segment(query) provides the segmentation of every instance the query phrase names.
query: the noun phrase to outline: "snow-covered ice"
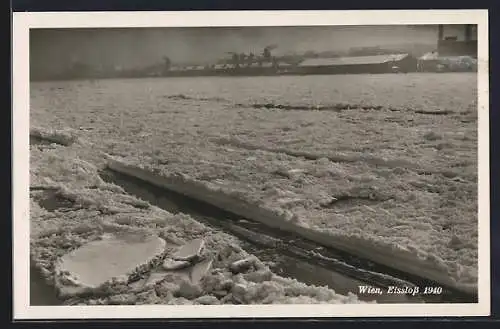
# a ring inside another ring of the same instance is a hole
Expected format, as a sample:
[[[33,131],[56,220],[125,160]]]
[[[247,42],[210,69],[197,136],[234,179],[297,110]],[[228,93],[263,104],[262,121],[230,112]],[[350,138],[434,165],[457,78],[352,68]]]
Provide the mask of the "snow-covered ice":
[[[95,150],[91,145],[85,143],[66,147],[48,148],[44,145],[31,146],[31,180],[37,183],[37,189],[31,191],[30,208],[31,235],[30,252],[33,262],[49,284],[59,288],[61,297],[76,299],[78,304],[98,305],[113,304],[230,304],[242,302],[233,292],[237,284],[252,288],[256,293],[246,294],[245,302],[257,304],[285,300],[287,291],[295,287],[296,295],[309,303],[362,303],[356,298],[341,295],[325,287],[315,288],[271,273],[268,267],[256,258],[256,266],[244,275],[255,273],[255,277],[232,273],[230,265],[251,256],[239,246],[240,242],[236,238],[211,229],[183,214],[172,214],[127,194],[110,184],[100,182],[98,174],[102,162],[95,158]],[[164,270],[163,266],[166,258],[176,254],[193,262],[188,268]],[[268,270],[269,275],[261,276],[257,271]],[[55,204],[47,209],[47,200],[51,200]]]
[[[80,189],[72,198],[110,216],[120,216],[120,222],[141,225],[144,215],[136,217],[123,214],[119,207],[132,211],[137,206],[112,192],[117,188],[105,184],[79,160],[103,167],[107,160],[104,153],[153,173],[187,182],[195,181],[206,190],[227,195],[233,200],[240,200],[252,207],[275,213],[312,236],[317,233],[334,237],[336,241],[351,240],[362,241],[368,246],[391,252],[378,254],[389,263],[392,252],[398,252],[407,264],[423,262],[458,286],[473,290],[477,282],[477,78],[475,74],[427,74],[260,78],[236,79],[154,80],[76,82],[85,102],[65,92],[66,82],[32,84],[31,123],[48,131],[73,129],[78,137],[68,157],[73,164],[64,166],[66,154],[58,157],[57,150],[65,147],[55,145],[45,161],[52,164],[35,168],[31,180],[38,185],[62,186],[60,193],[71,197],[71,191],[56,172],[63,171],[75,177],[72,183]],[[324,106],[340,103],[370,105],[366,107],[339,111],[298,111],[281,109],[254,108],[253,104],[269,104]],[[424,114],[439,110],[447,115]],[[82,148],[93,149],[83,157]],[[91,132],[78,128],[93,126]],[[42,156],[35,152],[33,162]],[[186,95],[180,99],[167,96]],[[98,190],[86,190],[97,185]],[[39,225],[51,226],[49,221]],[[103,199],[121,200],[112,202]]]

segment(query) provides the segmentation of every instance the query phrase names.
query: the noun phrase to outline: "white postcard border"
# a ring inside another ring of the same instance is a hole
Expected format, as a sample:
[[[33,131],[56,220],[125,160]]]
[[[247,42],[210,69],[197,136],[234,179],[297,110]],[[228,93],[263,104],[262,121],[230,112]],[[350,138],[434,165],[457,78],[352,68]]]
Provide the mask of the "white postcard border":
[[[40,13],[18,12],[13,14],[13,178],[13,298],[13,315],[16,320],[28,319],[167,318],[301,317],[446,316],[478,316],[490,314],[490,233],[489,148],[489,111],[488,10],[381,10],[377,11],[304,11],[172,12],[76,12]],[[434,24],[478,24],[478,148],[479,188],[478,245],[479,251],[478,284],[479,302],[475,304],[395,304],[289,305],[254,305],[188,306],[184,305],[90,306],[29,306],[29,127],[29,28],[106,28],[224,26],[310,26],[333,25],[388,25],[392,24],[405,25]]]

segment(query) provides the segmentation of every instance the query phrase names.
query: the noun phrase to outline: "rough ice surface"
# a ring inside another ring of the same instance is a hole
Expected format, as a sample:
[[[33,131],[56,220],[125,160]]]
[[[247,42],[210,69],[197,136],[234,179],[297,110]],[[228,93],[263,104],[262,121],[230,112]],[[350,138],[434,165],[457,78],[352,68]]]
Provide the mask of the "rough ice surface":
[[[236,238],[211,229],[183,214],[174,215],[125,193],[111,184],[103,184],[98,177],[99,159],[95,159],[95,151],[91,145],[83,143],[66,147],[31,146],[31,182],[37,182],[37,188],[31,191],[30,206],[31,237],[30,244],[31,258],[48,283],[57,286],[61,298],[80,305],[171,304],[218,304],[265,303],[287,300],[286,291],[296,285],[297,295],[311,303],[325,302],[324,295],[329,303],[362,303],[356,298],[340,295],[325,287],[316,287],[311,290],[304,289],[310,286],[275,275],[257,258],[253,267],[247,268],[245,273],[232,273],[231,264],[251,257],[240,246]],[[163,266],[168,257],[172,257],[176,254],[185,256],[192,264],[184,268],[167,269]],[[260,293],[248,295],[242,301],[238,294],[237,284],[253,291],[257,288]]]
[[[179,269],[184,268],[190,265],[190,262],[186,261],[179,261],[171,259],[165,259],[165,260],[162,265],[165,270],[175,270]]]
[[[321,243],[331,244],[335,247],[347,250],[352,253],[398,269],[419,275],[438,282],[456,287],[466,291],[475,291],[474,283],[463,282],[457,282],[454,276],[449,273],[449,269],[442,259],[416,248],[411,245],[407,247],[382,239],[375,235],[365,235],[360,228],[354,228],[349,231],[327,230],[313,226],[310,221],[302,221],[298,219],[297,212],[293,212],[288,209],[279,208],[280,203],[257,203],[246,194],[235,193],[230,189],[215,189],[202,181],[197,181],[184,176],[180,182],[174,175],[162,174],[157,171],[151,174],[149,169],[144,170],[139,168],[140,164],[133,165],[114,160],[110,162],[113,168],[136,177],[143,177],[143,173],[148,173],[147,180],[152,182],[159,181],[161,177],[166,177],[169,182],[167,186],[182,189],[183,193],[223,207],[228,207],[242,216],[246,214],[238,212],[240,207],[245,207],[249,204],[255,208],[251,211],[247,210],[246,216],[273,226],[283,228]],[[369,190],[360,194],[359,199],[373,201],[373,191]],[[363,205],[362,209],[368,210],[371,214],[377,214],[377,210],[368,205]],[[416,229],[429,229],[430,225],[416,223]],[[268,211],[268,215],[256,212],[257,207]],[[308,213],[317,213],[317,209],[313,208]],[[330,202],[335,202],[339,199],[333,197]],[[207,197],[217,192],[217,196]],[[382,214],[390,214],[385,209]],[[382,223],[385,217],[379,217]],[[236,205],[234,197],[238,200]],[[297,206],[293,210],[297,211]]]
[[[33,83],[31,90],[31,123],[50,131],[70,128],[78,132],[78,145],[69,150],[72,165],[57,153],[63,146],[56,145],[40,153],[51,163],[34,169],[39,175],[32,175],[33,183],[60,187],[59,193],[102,213],[125,225],[145,227],[162,222],[154,208],[138,211],[137,205],[121,196],[118,188],[104,184],[91,170],[87,174],[76,172],[77,168],[89,171],[80,160],[104,167],[106,153],[159,174],[200,181],[210,190],[223,192],[257,206],[274,211],[300,226],[337,236],[353,237],[398,250],[405,250],[418,259],[426,259],[459,284],[475,286],[477,278],[477,74],[454,74],[363,75],[311,77],[250,78],[236,81],[232,78],[184,80],[154,80]],[[358,105],[335,111],[287,110],[282,106],[256,108],[255,104],[269,104],[308,108],[340,103]],[[201,227],[186,219],[184,224],[192,236],[177,235],[182,239],[204,234]],[[53,174],[61,171],[74,176],[78,194],[67,188],[63,176]],[[51,214],[40,211],[47,220],[37,224],[55,232],[61,232],[57,225],[53,228]],[[94,225],[90,215],[80,212],[86,226]],[[77,86],[84,103],[68,91]],[[185,303],[184,299],[173,297],[172,303]],[[424,114],[439,110],[445,115]],[[33,151],[34,161],[42,156]],[[92,126],[91,131],[77,129]],[[87,154],[82,154],[82,148],[89,148]]]

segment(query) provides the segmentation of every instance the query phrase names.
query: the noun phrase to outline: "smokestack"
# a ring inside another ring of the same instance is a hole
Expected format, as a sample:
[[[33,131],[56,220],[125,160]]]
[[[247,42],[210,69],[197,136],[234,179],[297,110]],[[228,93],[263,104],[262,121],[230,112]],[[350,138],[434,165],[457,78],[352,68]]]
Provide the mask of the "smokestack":
[[[444,34],[444,29],[443,25],[438,25],[438,40],[443,40]]]
[[[465,25],[465,41],[470,41],[472,36],[472,25],[468,24],[469,25]]]

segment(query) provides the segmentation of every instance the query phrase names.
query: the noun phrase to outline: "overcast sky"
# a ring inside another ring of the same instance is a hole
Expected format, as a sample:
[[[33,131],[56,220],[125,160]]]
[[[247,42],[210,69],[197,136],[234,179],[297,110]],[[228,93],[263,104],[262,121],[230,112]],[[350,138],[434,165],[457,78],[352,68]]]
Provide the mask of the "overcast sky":
[[[403,43],[437,44],[437,26],[329,26],[327,27],[256,27],[234,28],[141,28],[119,29],[63,29],[31,30],[30,41],[31,66],[34,71],[57,71],[69,64],[73,60],[79,60],[90,64],[119,65],[126,67],[143,66],[161,61],[164,55],[169,56],[173,62],[188,61],[213,61],[231,51],[260,53],[263,47],[272,44],[277,44],[276,53],[335,50],[346,50],[352,47],[402,44]],[[445,30],[448,35],[463,35],[462,28],[446,26]]]

